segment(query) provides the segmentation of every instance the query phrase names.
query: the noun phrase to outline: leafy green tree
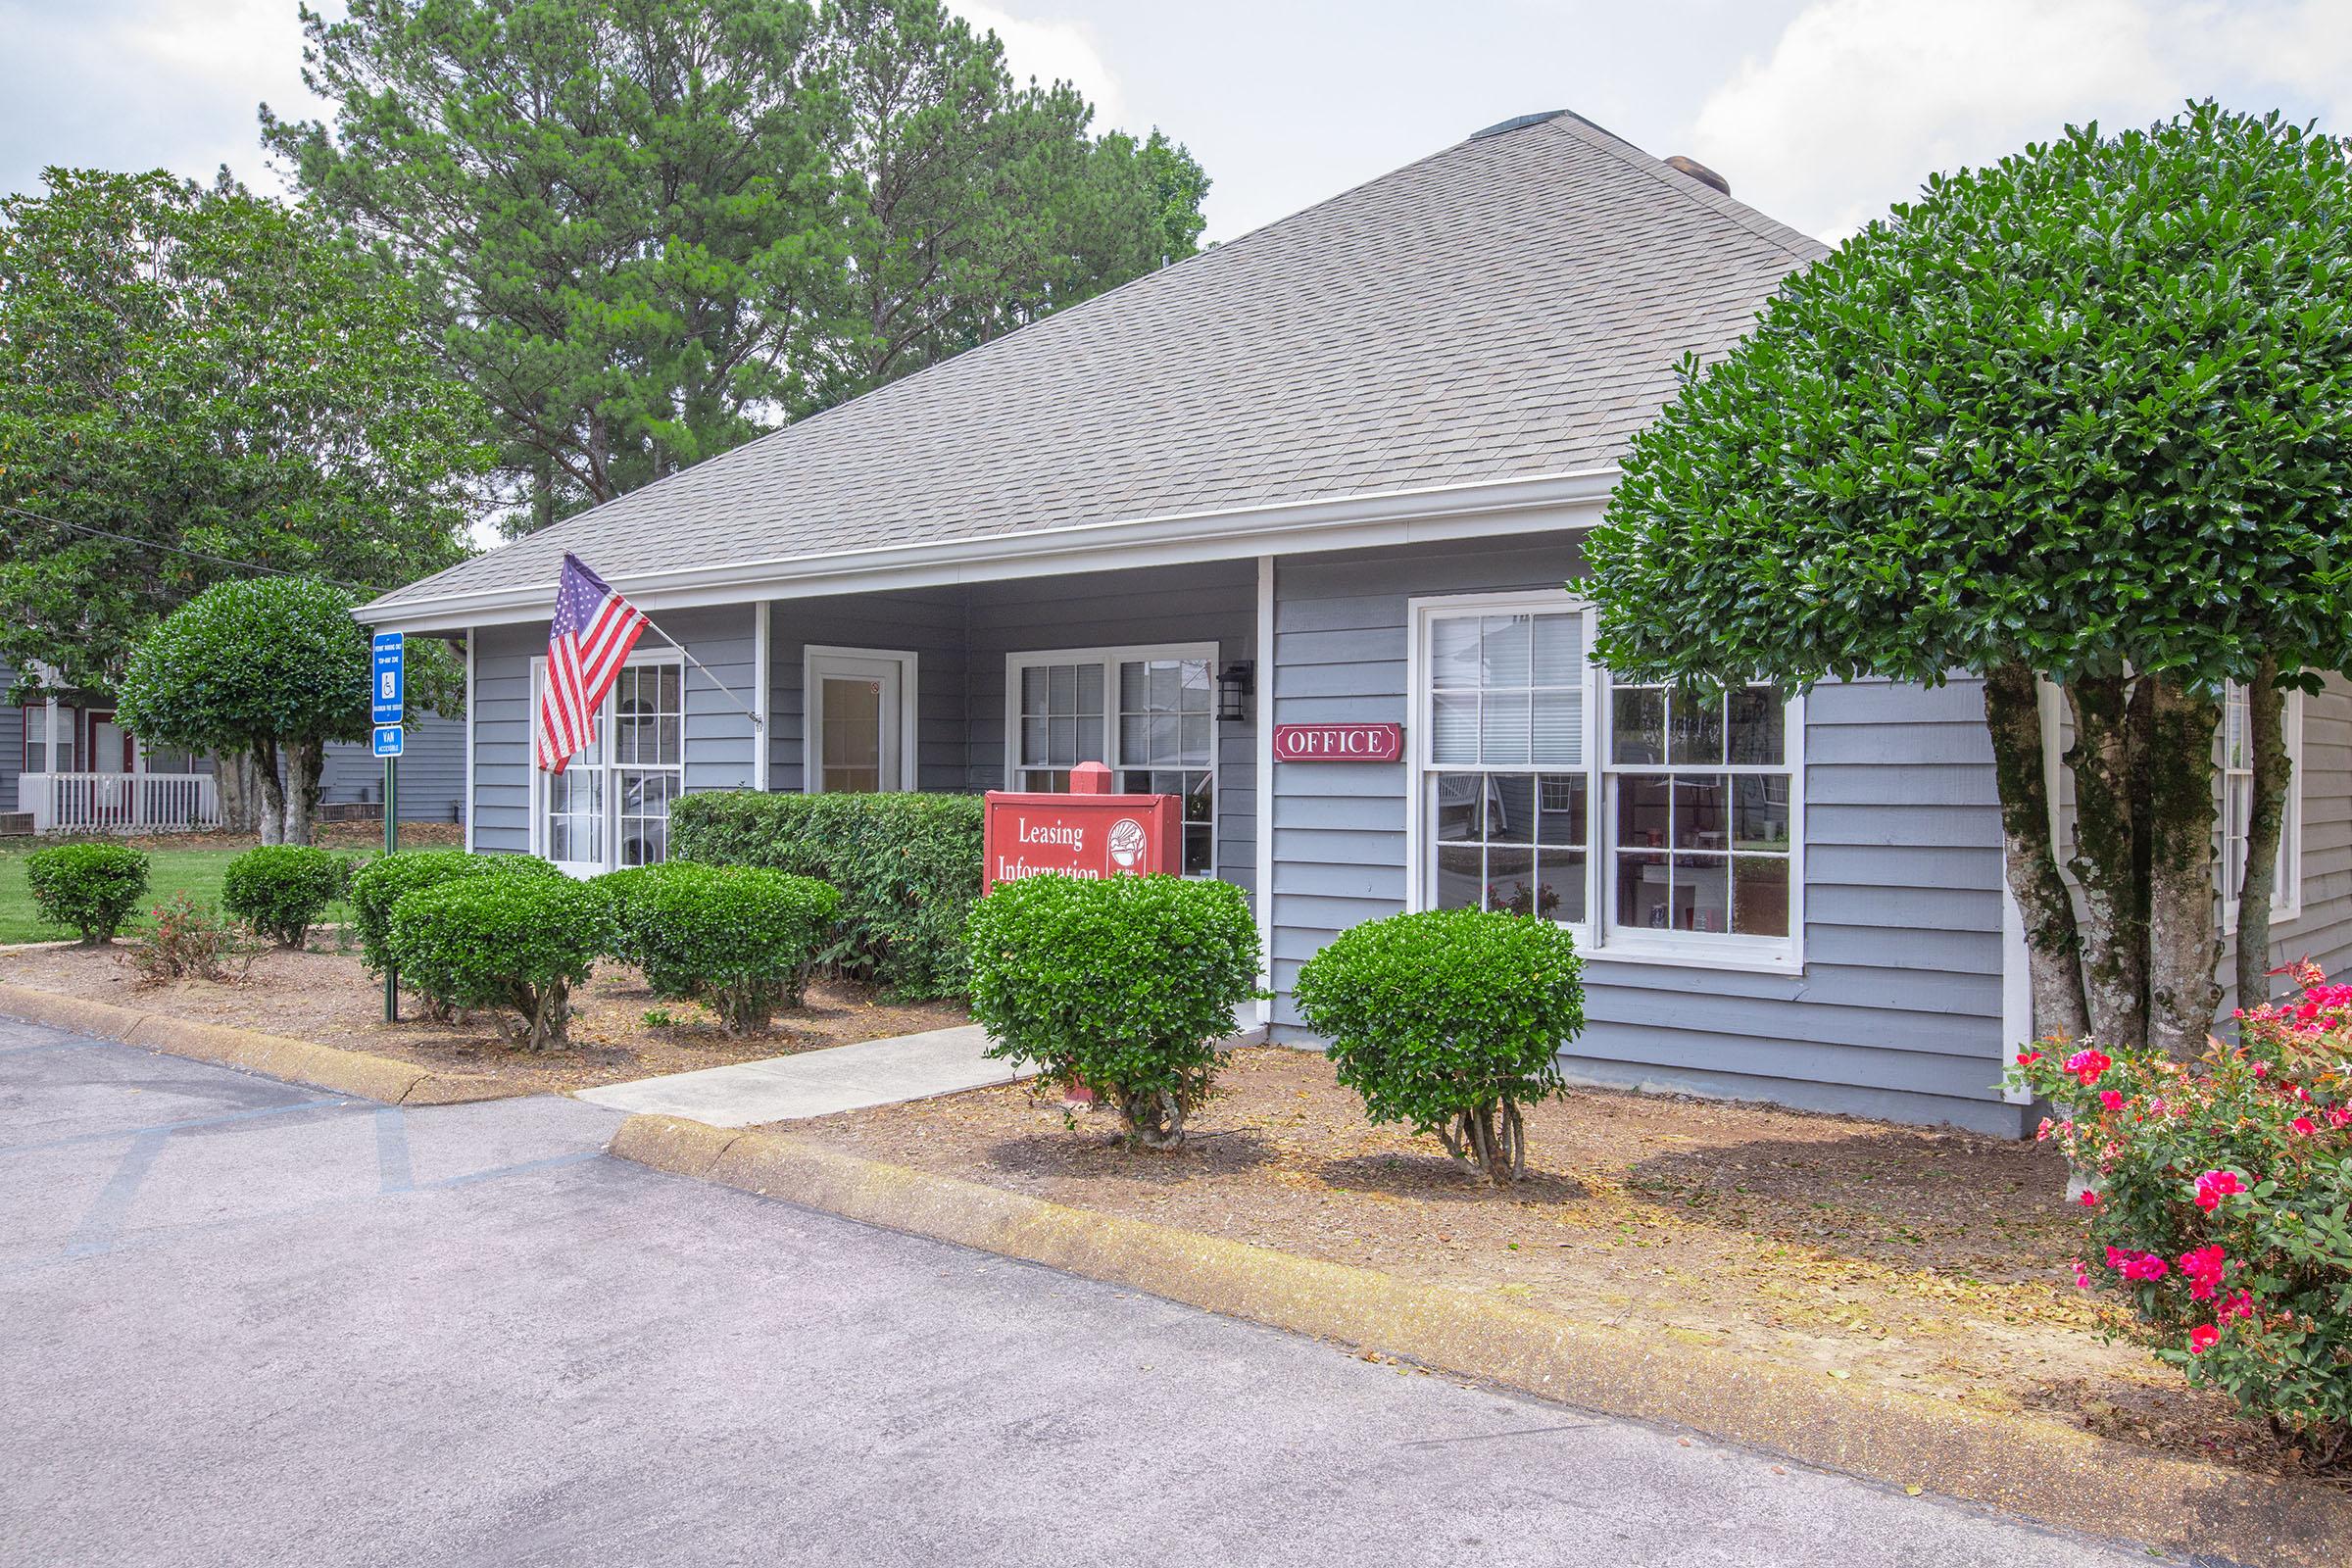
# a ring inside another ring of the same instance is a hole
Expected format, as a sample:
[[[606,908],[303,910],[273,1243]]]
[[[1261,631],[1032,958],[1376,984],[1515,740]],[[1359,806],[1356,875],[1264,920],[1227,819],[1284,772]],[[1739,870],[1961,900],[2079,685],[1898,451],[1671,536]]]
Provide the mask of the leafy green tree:
[[[22,671],[38,660],[74,690],[111,691],[138,638],[206,585],[261,566],[386,589],[459,561],[487,463],[485,410],[438,362],[414,289],[303,214],[230,186],[206,191],[165,175],[48,171],[44,192],[0,199],[0,655]]]
[[[164,619],[133,653],[120,684],[118,718],[128,730],[163,744],[255,757],[267,808],[262,818],[263,843],[309,844],[327,743],[364,739],[370,730],[370,658],[367,633],[350,615],[357,597],[318,580],[277,577],[218,583]]]
[[[612,497],[1189,252],[1206,180],[1186,152],[1162,138],[1088,137],[1089,108],[1067,84],[1015,86],[996,38],[919,0],[355,0],[341,21],[305,10],[307,81],[337,106],[332,125],[262,116],[265,140],[315,202],[344,219],[435,292],[448,356],[496,410],[525,529]]]
[[[1784,285],[1746,340],[1713,367],[1687,366],[1680,393],[1631,447],[1620,485],[1589,548],[1604,662],[1624,673],[1708,684],[1760,672],[1792,687],[1838,675],[1940,684],[1954,670],[1983,675],[2002,808],[2008,880],[2025,915],[2038,1027],[2184,1052],[2202,1043],[2215,1006],[2214,740],[2222,683],[2246,681],[2260,697],[2263,810],[2245,883],[2240,984],[2259,1001],[2283,757],[2275,692],[2352,662],[2352,182],[2342,144],[2294,125],[2200,103],[2168,122],[2108,137],[2087,126],[1985,168],[1943,177]],[[2060,873],[2043,781],[2037,680],[2060,682],[2072,712],[2080,920]]]

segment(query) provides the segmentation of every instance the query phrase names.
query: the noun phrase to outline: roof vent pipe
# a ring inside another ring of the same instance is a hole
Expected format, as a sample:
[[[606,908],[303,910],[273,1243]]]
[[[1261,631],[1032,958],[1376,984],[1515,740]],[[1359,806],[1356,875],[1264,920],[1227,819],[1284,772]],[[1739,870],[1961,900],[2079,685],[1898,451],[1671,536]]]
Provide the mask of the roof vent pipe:
[[[1662,160],[1667,166],[1691,178],[1714,189],[1727,197],[1731,195],[1731,187],[1724,177],[1706,166],[1684,155],[1674,155]]]

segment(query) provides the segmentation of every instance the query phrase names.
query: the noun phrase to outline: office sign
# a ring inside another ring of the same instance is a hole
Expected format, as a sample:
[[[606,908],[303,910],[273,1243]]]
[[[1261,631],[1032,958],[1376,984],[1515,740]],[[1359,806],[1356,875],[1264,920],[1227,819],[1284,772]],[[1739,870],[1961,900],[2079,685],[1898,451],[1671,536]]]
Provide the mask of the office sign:
[[[1363,724],[1278,724],[1273,728],[1272,748],[1275,759],[1286,761],[1391,761],[1402,757],[1403,726],[1394,723],[1367,723]]]
[[[398,632],[378,632],[371,639],[372,664],[372,722],[378,726],[399,726],[405,715],[405,651],[403,634]],[[383,752],[379,735],[377,755],[398,755],[397,751]]]

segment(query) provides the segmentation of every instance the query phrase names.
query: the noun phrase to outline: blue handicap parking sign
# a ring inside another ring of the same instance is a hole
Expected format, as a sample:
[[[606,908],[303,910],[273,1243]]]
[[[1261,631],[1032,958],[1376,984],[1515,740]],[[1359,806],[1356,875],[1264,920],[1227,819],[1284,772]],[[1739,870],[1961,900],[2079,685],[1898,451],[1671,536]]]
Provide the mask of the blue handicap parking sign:
[[[400,725],[378,725],[373,732],[373,755],[378,758],[399,758],[404,752],[405,731]]]
[[[373,671],[371,701],[373,722],[377,725],[400,725],[405,715],[405,654],[403,633],[381,632],[374,634],[371,643]],[[384,751],[379,734],[377,755],[398,755],[397,743],[391,752]]]

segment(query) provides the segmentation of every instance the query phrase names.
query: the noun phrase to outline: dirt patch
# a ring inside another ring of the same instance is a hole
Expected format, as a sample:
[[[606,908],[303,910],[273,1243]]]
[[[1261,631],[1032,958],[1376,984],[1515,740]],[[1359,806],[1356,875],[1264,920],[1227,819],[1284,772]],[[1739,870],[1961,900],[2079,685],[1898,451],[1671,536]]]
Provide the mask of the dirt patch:
[[[788,1130],[858,1153],[1080,1206],[1424,1281],[1465,1287],[1592,1321],[1644,1325],[1663,1335],[1980,1407],[2048,1411],[2103,1435],[2195,1457],[2283,1474],[2291,1465],[2263,1433],[2137,1349],[2101,1339],[2095,1301],[2071,1283],[2082,1231],[2063,1205],[2066,1169],[2048,1149],[1959,1133],[1663,1097],[1587,1091],[1529,1114],[1531,1178],[1512,1191],[1494,1191],[1461,1175],[1434,1141],[1371,1125],[1321,1056],[1278,1047],[1241,1051],[1186,1150],[1169,1154],[1126,1151],[1110,1112],[1081,1110],[1073,1132],[1060,1105],[1019,1085],[792,1123]]]
[[[488,1017],[470,1017],[458,1027],[425,1022],[418,999],[403,992],[401,1024],[382,1020],[382,986],[352,953],[265,951],[239,981],[189,981],[143,989],[121,947],[95,950],[73,948],[0,956],[0,981],[209,1023],[229,1025],[384,1055],[446,1072],[493,1075],[531,1092],[564,1092],[965,1023],[964,1011],[949,1004],[888,1003],[862,988],[826,980],[811,984],[804,1006],[778,1014],[771,1034],[738,1039],[723,1034],[708,1011],[691,1003],[659,1001],[634,969],[606,965],[575,995],[570,1051],[532,1055],[507,1046]],[[648,1012],[667,1014],[671,1024],[650,1024]]]

